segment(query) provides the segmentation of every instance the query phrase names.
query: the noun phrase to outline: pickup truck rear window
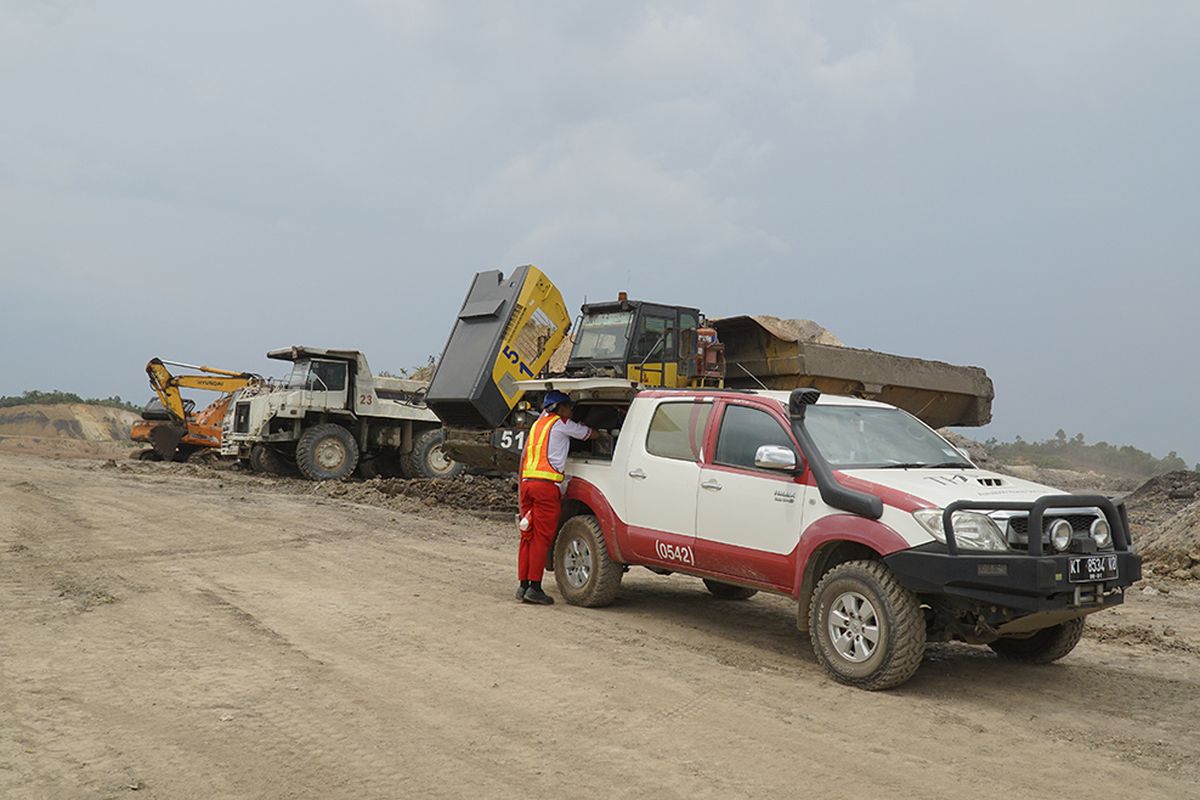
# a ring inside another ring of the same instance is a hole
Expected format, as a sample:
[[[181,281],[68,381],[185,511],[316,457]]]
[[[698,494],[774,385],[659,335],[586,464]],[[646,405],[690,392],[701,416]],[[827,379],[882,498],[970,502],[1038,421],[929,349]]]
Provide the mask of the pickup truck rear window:
[[[667,458],[696,461],[700,460],[700,455],[707,423],[712,410],[712,402],[664,402],[656,409],[647,434],[646,449],[650,454]]]
[[[721,423],[715,457],[715,461],[720,464],[754,469],[757,449],[765,445],[774,445],[796,450],[792,439],[776,419],[766,412],[745,406],[731,405],[726,407]]]

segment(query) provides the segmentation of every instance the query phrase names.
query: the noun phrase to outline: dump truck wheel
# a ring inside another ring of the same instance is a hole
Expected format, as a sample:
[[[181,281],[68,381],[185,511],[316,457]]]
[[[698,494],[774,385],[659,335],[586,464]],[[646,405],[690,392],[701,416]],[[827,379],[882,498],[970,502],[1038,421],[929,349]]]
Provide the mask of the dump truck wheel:
[[[310,480],[343,480],[353,473],[358,463],[359,451],[354,438],[348,430],[334,423],[322,423],[305,430],[297,443],[296,463],[301,473]]]
[[[708,579],[703,579],[703,583],[708,590],[715,598],[725,600],[745,600],[750,598],[757,594],[758,590],[720,582]]]
[[[569,604],[596,607],[610,604],[617,596],[624,570],[622,565],[611,560],[608,554],[604,536],[596,517],[589,515],[582,515],[569,518],[559,531],[554,548],[554,574],[559,591]]]
[[[412,451],[400,457],[404,476],[408,478],[451,478],[462,474],[466,466],[452,459],[445,453],[443,446],[444,434],[440,428],[434,428],[421,433],[414,438]]]
[[[272,448],[264,444],[257,444],[252,447],[248,461],[251,470],[260,474],[283,474],[286,468],[283,458]]]
[[[162,461],[161,455],[156,451],[152,449],[140,451],[137,455],[138,460],[145,461]]]
[[[1038,631],[1027,637],[1004,637],[990,643],[989,647],[1002,657],[1031,663],[1046,664],[1059,660],[1071,652],[1079,642],[1085,627],[1085,618],[1078,618]]]
[[[809,613],[809,631],[814,652],[826,673],[839,682],[870,690],[888,689],[904,683],[915,673],[923,657],[926,640],[925,620],[917,596],[903,587],[884,564],[874,561],[852,561],[838,565],[824,575],[814,591]]]

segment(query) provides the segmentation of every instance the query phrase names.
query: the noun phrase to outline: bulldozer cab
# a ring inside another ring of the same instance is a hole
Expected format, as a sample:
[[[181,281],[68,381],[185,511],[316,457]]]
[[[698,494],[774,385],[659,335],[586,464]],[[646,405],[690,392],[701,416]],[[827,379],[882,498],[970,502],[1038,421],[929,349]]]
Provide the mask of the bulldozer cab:
[[[702,324],[699,309],[629,300],[622,297],[615,302],[585,304],[582,308],[580,323],[566,368],[569,377],[612,377],[627,378],[646,386],[686,387],[696,383],[699,371],[697,364],[697,332]]]

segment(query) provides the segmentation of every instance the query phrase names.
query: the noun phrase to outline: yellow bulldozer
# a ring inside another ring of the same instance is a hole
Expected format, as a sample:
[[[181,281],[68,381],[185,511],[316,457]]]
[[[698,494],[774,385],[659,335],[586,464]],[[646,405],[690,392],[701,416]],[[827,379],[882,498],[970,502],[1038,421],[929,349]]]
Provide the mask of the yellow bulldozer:
[[[205,366],[154,358],[146,364],[146,371],[155,396],[142,411],[142,419],[135,421],[131,428],[131,440],[148,444],[151,448],[140,452],[139,457],[144,460],[185,461],[196,453],[220,448],[223,420],[237,391],[262,381],[261,376],[252,373],[231,371]],[[181,389],[197,389],[221,393],[216,401],[197,411],[193,400],[182,398]],[[173,374],[168,367],[190,369],[200,374]]]

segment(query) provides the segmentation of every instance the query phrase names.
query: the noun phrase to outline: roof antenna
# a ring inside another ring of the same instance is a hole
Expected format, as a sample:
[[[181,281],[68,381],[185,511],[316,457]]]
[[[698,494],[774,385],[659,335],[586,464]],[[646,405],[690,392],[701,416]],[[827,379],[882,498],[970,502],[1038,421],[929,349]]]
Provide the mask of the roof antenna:
[[[756,382],[764,390],[769,390],[769,388],[756,376],[752,373],[739,362],[735,362],[735,365]]]

